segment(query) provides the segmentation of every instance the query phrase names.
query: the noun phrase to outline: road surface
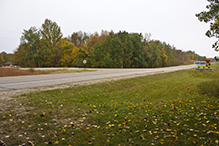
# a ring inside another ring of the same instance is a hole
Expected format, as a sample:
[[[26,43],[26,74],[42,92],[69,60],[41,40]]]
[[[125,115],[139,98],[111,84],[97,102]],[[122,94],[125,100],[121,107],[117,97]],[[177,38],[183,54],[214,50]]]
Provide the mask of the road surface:
[[[163,73],[181,70],[187,69],[196,68],[196,65],[184,65],[182,66],[178,66],[161,68],[157,68],[129,69],[88,69],[91,70],[97,70],[92,72],[71,73],[56,74],[38,75],[23,76],[7,77],[0,77],[0,92],[7,91],[23,89],[35,88],[39,87],[54,86],[63,84],[74,83],[84,82],[94,80],[99,80],[111,78],[115,78],[127,76],[144,75]],[[69,70],[73,69],[74,68],[69,68]]]

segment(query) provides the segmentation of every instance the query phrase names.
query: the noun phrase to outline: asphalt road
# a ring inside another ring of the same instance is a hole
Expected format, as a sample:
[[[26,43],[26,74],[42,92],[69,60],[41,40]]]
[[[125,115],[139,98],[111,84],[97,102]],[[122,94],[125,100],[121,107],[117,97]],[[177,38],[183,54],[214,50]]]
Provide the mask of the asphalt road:
[[[149,68],[151,69],[146,68],[140,69],[89,69],[92,70],[97,70],[92,72],[71,73],[56,74],[38,75],[23,76],[7,77],[0,77],[0,92],[7,91],[22,89],[36,88],[39,87],[54,86],[63,84],[74,83],[83,82],[85,81],[98,80],[110,78],[114,78],[127,76],[140,75],[156,74],[161,73],[170,72],[174,71],[187,69],[196,68],[196,65],[182,65],[184,66],[179,66],[160,68]],[[69,68],[69,70],[73,69],[75,68]]]

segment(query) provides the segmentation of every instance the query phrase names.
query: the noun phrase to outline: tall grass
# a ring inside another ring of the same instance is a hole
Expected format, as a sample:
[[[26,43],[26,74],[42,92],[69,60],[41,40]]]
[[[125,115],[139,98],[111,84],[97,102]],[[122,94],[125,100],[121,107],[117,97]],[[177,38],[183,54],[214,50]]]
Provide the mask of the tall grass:
[[[197,85],[200,93],[204,94],[204,95],[206,94],[210,96],[212,96],[219,97],[219,79],[217,75],[218,74],[214,74],[207,72],[205,72],[203,73],[205,78],[209,78],[213,79],[211,80],[204,81],[200,83]],[[219,65],[217,64],[216,63],[213,71],[216,73],[218,73],[219,71]]]
[[[1,68],[0,66],[0,77],[12,76],[16,76],[31,75],[49,74],[67,73],[78,72],[86,72],[91,70],[71,70],[65,69],[49,70],[42,71],[38,70],[33,70],[35,69],[31,68],[27,70],[22,70],[18,68]]]
[[[6,68],[0,67],[0,77],[13,76],[29,75],[33,75],[44,74],[48,74],[52,72],[44,71],[37,71],[32,69],[28,70],[21,70],[17,68]]]
[[[219,97],[219,81],[217,78],[216,80],[201,82],[198,86],[200,93],[210,95],[208,96],[212,96]]]

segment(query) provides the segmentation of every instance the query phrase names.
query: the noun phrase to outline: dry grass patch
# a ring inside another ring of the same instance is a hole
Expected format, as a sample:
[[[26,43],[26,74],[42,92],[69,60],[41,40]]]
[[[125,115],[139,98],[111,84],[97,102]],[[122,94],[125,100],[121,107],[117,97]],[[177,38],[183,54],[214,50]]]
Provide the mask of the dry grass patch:
[[[49,70],[45,70],[41,71],[39,70],[35,70],[31,68],[31,69],[24,70],[17,68],[4,68],[0,67],[0,77],[12,76],[16,76],[31,75],[49,74],[54,74],[65,73],[80,72],[86,72],[91,70],[71,70],[65,69]]]
[[[34,75],[45,74],[49,74],[52,72],[50,71],[37,71],[32,69],[26,70],[21,70],[17,68],[2,68],[1,66],[0,71],[0,77],[12,76],[16,76],[29,75]]]

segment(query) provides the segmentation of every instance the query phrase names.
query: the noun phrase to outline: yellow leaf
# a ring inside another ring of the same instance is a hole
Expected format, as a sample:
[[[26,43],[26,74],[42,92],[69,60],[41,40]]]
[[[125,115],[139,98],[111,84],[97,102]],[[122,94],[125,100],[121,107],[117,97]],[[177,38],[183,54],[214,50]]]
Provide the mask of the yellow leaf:
[[[58,144],[59,142],[60,141],[55,141],[54,145],[55,144]]]
[[[193,143],[196,144],[197,144],[197,142],[193,140]]]

